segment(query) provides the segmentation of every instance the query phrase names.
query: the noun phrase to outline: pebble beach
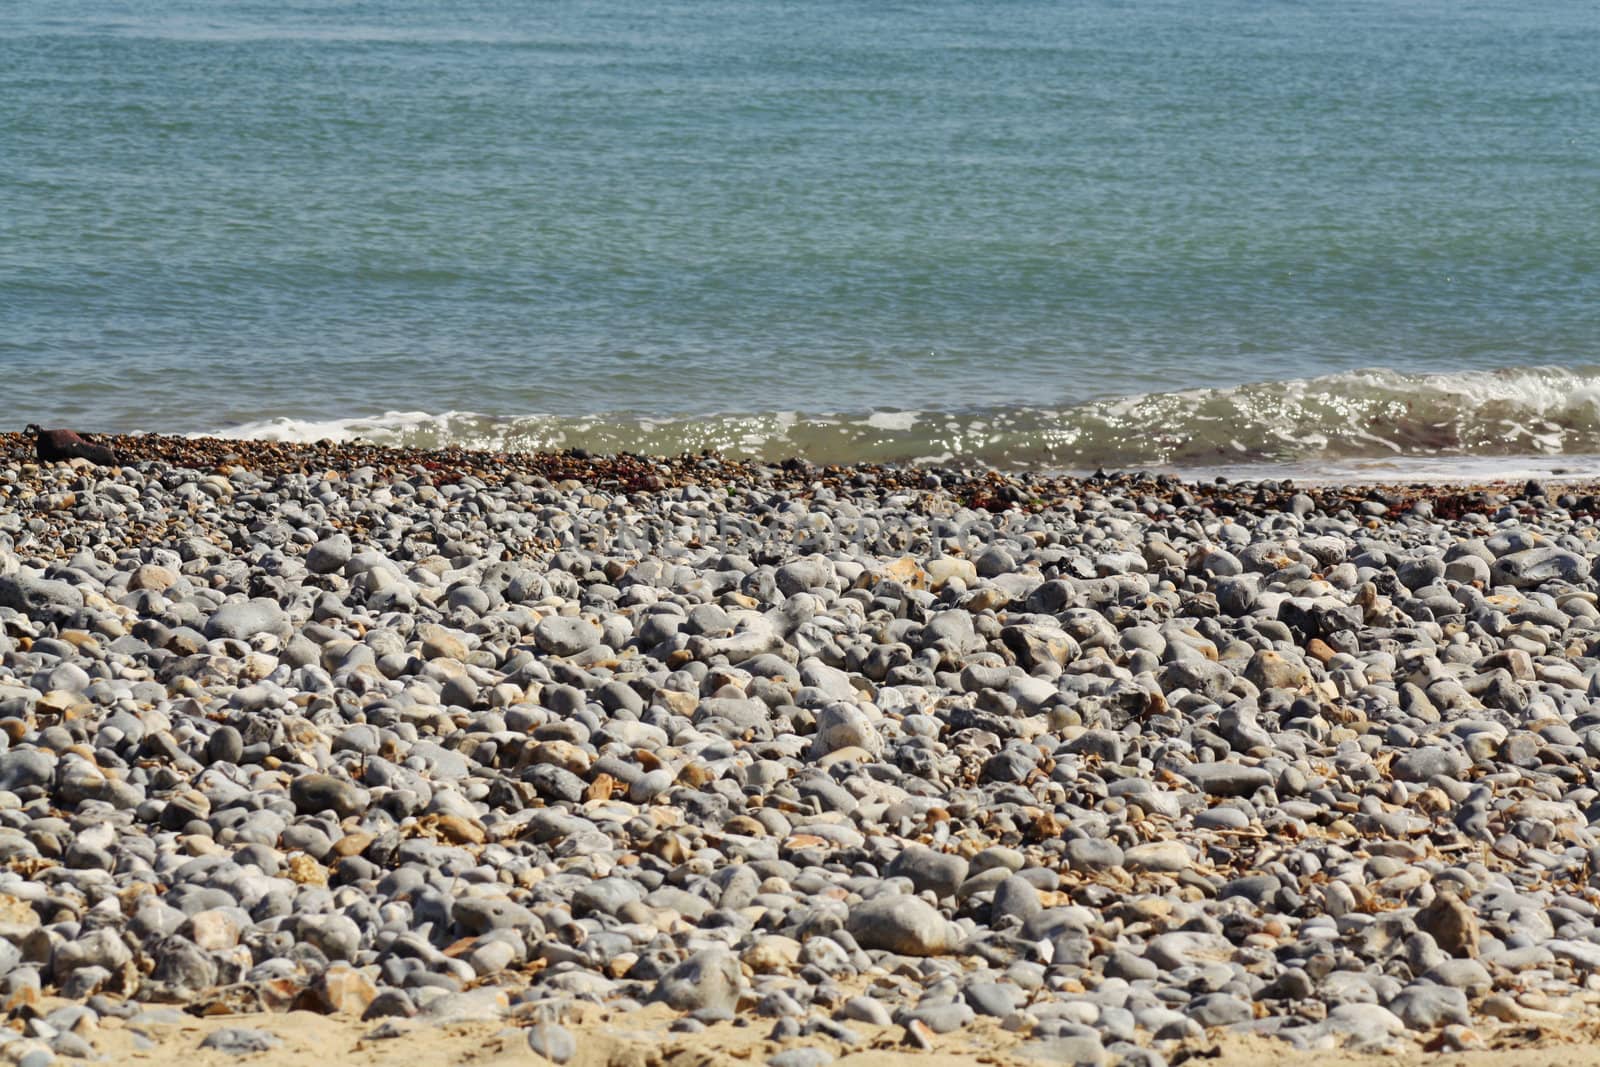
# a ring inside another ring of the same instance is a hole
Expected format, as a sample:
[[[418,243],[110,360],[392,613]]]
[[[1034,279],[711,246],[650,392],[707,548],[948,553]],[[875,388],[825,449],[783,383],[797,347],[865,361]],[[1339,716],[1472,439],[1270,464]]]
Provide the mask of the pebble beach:
[[[0,434],[0,1006],[0,1060],[30,1067],[88,1059],[213,1062],[758,1063],[779,1067],[961,1062],[1094,1064],[1409,1062],[1435,1052],[1474,1053],[1485,1064],[1568,1042],[1600,1003],[1600,790],[1600,488],[1582,483],[1356,488],[1128,475],[1069,478],[968,469],[440,451],[145,436],[114,439],[124,465],[39,464],[24,437]]]

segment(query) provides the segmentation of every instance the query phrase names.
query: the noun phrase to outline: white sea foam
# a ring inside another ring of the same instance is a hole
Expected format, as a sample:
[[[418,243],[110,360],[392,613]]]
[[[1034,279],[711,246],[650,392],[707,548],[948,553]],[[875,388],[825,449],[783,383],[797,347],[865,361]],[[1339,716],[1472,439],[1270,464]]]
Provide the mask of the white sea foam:
[[[377,443],[385,438],[419,428],[447,425],[452,418],[472,417],[465,413],[452,412],[436,415],[418,411],[408,412],[391,411],[380,416],[362,417],[339,420],[308,420],[285,417],[275,417],[219,430],[213,435],[229,439],[308,443],[324,440],[345,443],[370,437]]]
[[[880,411],[871,413],[863,420],[863,424],[874,429],[897,431],[908,431],[918,423],[920,413],[913,411]]]
[[[1422,461],[1439,460],[1452,471],[1477,462],[1468,477],[1484,476],[1486,469],[1526,465],[1524,457],[1600,454],[1600,369],[1523,368],[1452,375],[1405,375],[1375,369],[1319,378],[1111,398],[1058,409],[1025,408],[927,412],[888,410],[856,413],[783,411],[682,416],[586,413],[575,417],[398,411],[339,420],[267,418],[222,430],[223,436],[288,441],[353,441],[421,448],[455,445],[484,449],[532,451],[580,447],[595,452],[677,453],[712,449],[736,458],[778,459],[796,455],[821,462],[932,460],[1068,470],[1136,467],[1185,470],[1257,468],[1336,469],[1357,478],[1363,465],[1396,463],[1409,470]],[[1434,476],[1456,476],[1428,466]]]

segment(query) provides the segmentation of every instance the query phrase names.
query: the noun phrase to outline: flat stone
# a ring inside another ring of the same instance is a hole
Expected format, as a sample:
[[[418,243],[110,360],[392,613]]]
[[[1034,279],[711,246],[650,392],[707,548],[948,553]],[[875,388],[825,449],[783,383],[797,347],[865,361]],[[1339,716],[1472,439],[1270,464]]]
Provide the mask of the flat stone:
[[[266,1030],[244,1028],[227,1028],[208,1035],[200,1044],[200,1048],[216,1050],[233,1055],[243,1055],[255,1053],[267,1052],[281,1044],[281,1039]]]
[[[905,1021],[919,1023],[936,1034],[952,1033],[969,1025],[975,1020],[976,1014],[971,1006],[963,1000],[934,1004],[921,1004],[905,1014]]]
[[[1543,947],[1550,951],[1556,958],[1576,963],[1591,970],[1600,970],[1600,944],[1584,941],[1574,941],[1562,939],[1554,939],[1545,942]]]
[[[1238,764],[1221,762],[1192,764],[1182,769],[1181,773],[1208,795],[1223,797],[1249,797],[1259,789],[1272,784],[1272,775],[1263,768]]]
[[[1068,1065],[1072,1067],[1109,1067],[1113,1060],[1098,1037],[1085,1035],[1036,1038],[1016,1046],[1016,1053],[1026,1059]]]
[[[1392,762],[1390,770],[1396,779],[1407,782],[1426,782],[1435,776],[1457,777],[1471,765],[1466,753],[1457,748],[1436,744],[1413,749],[1402,754]]]
[[[824,1067],[834,1061],[833,1055],[824,1049],[816,1048],[795,1048],[785,1050],[767,1057],[765,1062],[771,1067]]]
[[[1122,867],[1125,862],[1124,850],[1114,842],[1101,838],[1077,838],[1068,841],[1066,851],[1069,865],[1072,870],[1098,872]]]
[[[31,616],[50,610],[74,611],[83,607],[84,601],[82,593],[72,585],[63,581],[45,579],[23,573],[0,577],[0,606]]]
[[[208,619],[205,626],[205,634],[210,639],[225,638],[247,640],[259,634],[272,634],[286,640],[293,630],[288,615],[277,602],[266,598],[256,598],[252,600],[223,603]]]
[[[968,1004],[980,1015],[1002,1018],[1016,1010],[1024,998],[1021,990],[1007,983],[983,982],[974,982],[964,989],[963,994]]]
[[[1155,841],[1134,846],[1124,851],[1124,865],[1131,870],[1158,873],[1176,873],[1191,868],[1194,862],[1186,847],[1180,841]]]
[[[1431,1031],[1450,1023],[1471,1025],[1471,1014],[1466,994],[1460,989],[1422,982],[1407,987],[1385,1006],[1413,1030]]]

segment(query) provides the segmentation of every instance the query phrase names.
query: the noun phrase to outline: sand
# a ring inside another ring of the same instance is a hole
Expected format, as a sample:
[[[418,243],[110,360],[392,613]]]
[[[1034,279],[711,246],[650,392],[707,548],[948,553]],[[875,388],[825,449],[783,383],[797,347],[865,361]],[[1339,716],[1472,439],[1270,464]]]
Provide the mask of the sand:
[[[296,1011],[282,1014],[224,1015],[193,1019],[180,1024],[137,1028],[155,1043],[141,1050],[130,1028],[111,1020],[89,1039],[113,1063],[219,1067],[234,1064],[268,1067],[426,1067],[438,1066],[548,1063],[530,1050],[515,1023],[459,1024],[436,1028],[418,1026],[393,1039],[366,1039],[376,1025],[350,1017]],[[1561,1028],[1511,1027],[1490,1036],[1485,1051],[1430,1053],[1419,1048],[1389,1053],[1358,1053],[1335,1050],[1301,1052],[1276,1039],[1218,1035],[1167,1050],[1168,1063],[1228,1067],[1510,1067],[1600,1067],[1600,1016]],[[595,1007],[593,1018],[564,1020],[579,1042],[571,1067],[738,1067],[762,1063],[781,1047],[765,1040],[770,1021],[752,1018],[747,1025],[717,1024],[696,1035],[669,1032],[672,1012],[660,1007],[613,1018]],[[861,1047],[848,1051],[827,1038],[788,1043],[789,1049],[810,1043],[836,1054],[836,1067],[1035,1067],[1044,1062],[1019,1055],[1020,1037],[983,1022],[958,1033],[937,1038],[931,1051],[910,1050],[899,1044],[902,1028],[850,1024],[867,1038]],[[207,1034],[233,1027],[267,1030],[282,1041],[270,1052],[239,1055],[199,1048]]]

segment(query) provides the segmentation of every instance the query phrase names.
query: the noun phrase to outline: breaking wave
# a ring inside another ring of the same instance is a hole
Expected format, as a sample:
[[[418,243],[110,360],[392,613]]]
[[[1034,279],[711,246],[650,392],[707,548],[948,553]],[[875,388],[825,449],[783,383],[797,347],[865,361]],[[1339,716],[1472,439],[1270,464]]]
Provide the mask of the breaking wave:
[[[332,440],[427,448],[453,445],[499,451],[584,449],[594,453],[629,452],[668,455],[711,449],[730,457],[772,461],[796,456],[818,463],[883,462],[972,462],[999,467],[1078,471],[1137,468],[1189,470],[1281,466],[1314,473],[1322,464],[1347,470],[1374,463],[1570,456],[1600,454],[1600,367],[1538,367],[1442,374],[1404,374],[1378,369],[1303,379],[1116,397],[1067,406],[961,410],[883,410],[853,413],[779,411],[665,418],[625,413],[574,416],[399,412],[329,422],[276,418],[223,429],[221,436],[290,441]]]

